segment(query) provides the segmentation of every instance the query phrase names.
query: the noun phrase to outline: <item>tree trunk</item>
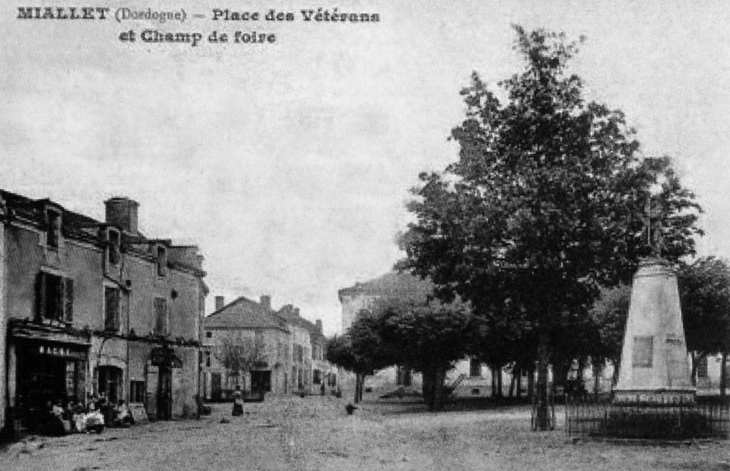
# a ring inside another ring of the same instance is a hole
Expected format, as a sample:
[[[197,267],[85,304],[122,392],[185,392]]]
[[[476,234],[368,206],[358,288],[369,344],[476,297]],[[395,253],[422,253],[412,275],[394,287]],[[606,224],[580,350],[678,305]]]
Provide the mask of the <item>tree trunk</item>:
[[[491,389],[492,389],[491,394],[492,398],[497,396],[497,385],[496,381],[497,381],[495,372],[496,368],[492,366],[490,366],[491,378]]]
[[[503,397],[503,387],[502,370],[501,366],[498,368],[496,368],[497,378],[497,396],[501,398]]]
[[[522,395],[521,386],[522,388],[522,377],[521,373],[522,371],[523,370],[519,369],[517,371],[516,382],[517,394],[516,392],[517,399],[521,399]]]
[[[720,391],[720,395],[721,399],[724,403],[726,395],[725,386],[726,386],[727,378],[726,366],[727,360],[727,353],[722,353],[721,360]]]
[[[361,375],[360,373],[356,373],[355,384],[355,390],[354,401],[356,404],[360,402],[360,386],[361,384],[360,379]]]
[[[513,367],[511,372],[511,376],[509,392],[509,398],[513,398],[514,396],[516,382],[518,375],[515,374],[516,368],[517,367]]]
[[[549,336],[545,333],[541,333],[539,337],[538,352],[538,369],[537,392],[537,399],[536,422],[537,428],[542,431],[550,429],[548,378],[548,370],[550,357],[549,352]]]
[[[422,394],[424,402],[429,409],[433,399],[433,380],[431,376],[429,371],[425,370],[422,373]]]
[[[584,370],[586,367],[586,359],[581,357],[578,361],[578,368],[576,376],[579,383],[583,384],[584,378]]]
[[[692,364],[691,377],[692,385],[696,387],[697,383],[697,371],[700,364],[707,356],[706,354],[699,354],[695,352],[691,352],[691,358]]]
[[[444,384],[446,376],[446,368],[436,366],[431,368],[426,369],[422,372],[423,378],[423,399],[429,411],[436,411],[441,409],[445,398],[444,391]]]
[[[535,393],[535,369],[533,365],[528,371],[528,373],[527,398],[532,399]]]
[[[431,401],[428,408],[432,411],[437,411],[441,409],[443,405],[445,395],[444,394],[444,385],[446,374],[446,369],[441,367],[436,367],[431,371],[432,381],[432,388]]]
[[[618,361],[614,361],[613,365],[614,365],[613,373],[612,378],[612,388],[615,388],[618,383],[619,374],[620,370],[620,360]]]
[[[594,364],[593,366],[594,384],[594,397],[596,401],[598,400],[600,384],[600,376],[602,373],[602,366],[598,364]]]
[[[359,402],[362,402],[363,398],[364,388],[364,381],[366,376],[365,374],[361,374],[360,376],[359,395]]]

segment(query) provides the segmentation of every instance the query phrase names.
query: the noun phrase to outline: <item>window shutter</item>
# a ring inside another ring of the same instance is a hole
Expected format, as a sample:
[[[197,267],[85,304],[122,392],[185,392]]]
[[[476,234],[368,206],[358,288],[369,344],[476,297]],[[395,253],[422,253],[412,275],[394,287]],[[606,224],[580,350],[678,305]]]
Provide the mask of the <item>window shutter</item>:
[[[168,327],[168,323],[167,304],[165,299],[161,298],[155,298],[154,302],[155,304],[156,326],[156,333],[165,335],[169,332]]]
[[[47,304],[46,299],[47,274],[42,271],[38,273],[36,280],[36,320],[43,320],[46,316],[46,308]]]
[[[163,327],[164,325],[163,332],[165,334],[169,334],[170,330],[169,329],[169,319],[168,308],[167,303],[165,299],[161,299],[162,306],[163,320]]]
[[[110,330],[119,330],[119,291],[116,289],[107,287],[105,290],[105,329]]]
[[[116,289],[114,291],[114,316],[115,328],[119,331],[121,322],[120,315],[121,308],[120,307],[120,290]]]
[[[155,332],[159,334],[160,333],[162,328],[161,321],[161,309],[160,298],[156,298],[155,297],[154,302],[155,322],[156,320],[155,328]]]
[[[74,293],[74,283],[73,279],[65,278],[63,281],[63,296],[64,300],[63,305],[63,320],[68,323],[73,322],[73,315]]]

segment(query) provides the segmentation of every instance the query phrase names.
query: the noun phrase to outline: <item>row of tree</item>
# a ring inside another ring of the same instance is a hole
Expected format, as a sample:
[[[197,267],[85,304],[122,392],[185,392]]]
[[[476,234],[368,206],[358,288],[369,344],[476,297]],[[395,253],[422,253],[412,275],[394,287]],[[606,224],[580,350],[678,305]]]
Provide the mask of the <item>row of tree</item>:
[[[534,372],[537,355],[537,336],[533,329],[527,328],[506,332],[509,320],[503,319],[506,328],[495,328],[492,320],[474,312],[468,304],[460,301],[445,304],[434,298],[412,299],[383,298],[370,308],[362,311],[345,336],[333,338],[328,345],[327,356],[329,360],[357,374],[355,401],[361,400],[364,377],[384,368],[397,365],[423,373],[423,397],[429,409],[438,409],[443,402],[444,380],[447,372],[459,361],[467,357],[477,357],[496,371],[507,368],[515,372],[523,371]],[[696,378],[697,366],[709,355],[722,354],[721,385],[725,384],[724,372],[727,354],[730,350],[730,265],[725,261],[712,257],[703,257],[690,264],[680,262],[677,269],[686,339],[693,361],[692,378]],[[614,366],[614,383],[618,376],[623,338],[630,302],[631,287],[623,284],[611,289],[604,289],[585,317],[577,317],[559,326],[560,331],[554,331],[550,361],[557,384],[567,380],[572,367],[577,364],[579,375],[587,364],[593,366],[596,379],[608,361]]]
[[[422,173],[408,208],[415,218],[399,241],[406,255],[397,268],[433,282],[435,298],[422,303],[382,303],[354,323],[347,336],[332,343],[329,358],[363,375],[393,363],[411,367],[424,373],[424,393],[429,406],[438,408],[445,369],[469,353],[494,366],[513,364],[529,368],[537,363],[538,425],[548,428],[548,365],[558,368],[578,358],[615,359],[615,349],[621,350],[622,318],[614,308],[594,307],[599,300],[607,306],[622,302],[616,287],[629,284],[641,258],[658,253],[675,263],[696,252],[694,237],[702,234],[696,223],[701,210],[692,192],[683,186],[668,157],[645,157],[622,112],[585,98],[581,78],[567,72],[567,64],[577,51],[579,43],[567,41],[564,35],[538,30],[529,32],[517,26],[515,48],[525,60],[525,69],[491,87],[474,72],[470,85],[461,92],[466,106],[466,117],[450,134],[460,147],[459,159],[440,172]],[[686,306],[688,328],[708,329],[708,298],[697,298]],[[661,214],[657,218],[654,249],[648,242],[647,201],[661,201]],[[700,274],[685,283],[698,283],[696,291],[717,292],[726,279],[709,288]],[[719,261],[707,260],[695,269],[720,270]],[[696,351],[719,351],[716,346]]]

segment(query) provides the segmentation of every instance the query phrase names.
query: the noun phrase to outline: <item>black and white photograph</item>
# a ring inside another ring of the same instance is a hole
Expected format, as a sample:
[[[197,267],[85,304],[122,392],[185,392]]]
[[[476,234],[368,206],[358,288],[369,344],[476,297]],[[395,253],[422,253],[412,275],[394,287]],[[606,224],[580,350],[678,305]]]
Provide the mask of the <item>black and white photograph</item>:
[[[0,470],[318,470],[730,470],[730,5],[720,1],[354,0],[333,4],[307,0],[186,0],[23,3],[13,0],[0,4]]]

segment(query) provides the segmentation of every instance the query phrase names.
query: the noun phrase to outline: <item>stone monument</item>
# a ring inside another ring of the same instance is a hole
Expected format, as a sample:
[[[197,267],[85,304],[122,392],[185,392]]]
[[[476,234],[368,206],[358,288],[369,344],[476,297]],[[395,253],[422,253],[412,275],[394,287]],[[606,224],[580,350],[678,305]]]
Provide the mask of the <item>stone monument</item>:
[[[673,402],[692,403],[696,396],[691,381],[691,366],[685,339],[676,274],[669,262],[661,257],[662,248],[661,225],[662,210],[659,205],[653,206],[647,201],[645,222],[648,242],[652,249],[652,256],[642,260],[633,280],[629,311],[624,338],[618,382],[614,390],[614,403],[669,403]]]

